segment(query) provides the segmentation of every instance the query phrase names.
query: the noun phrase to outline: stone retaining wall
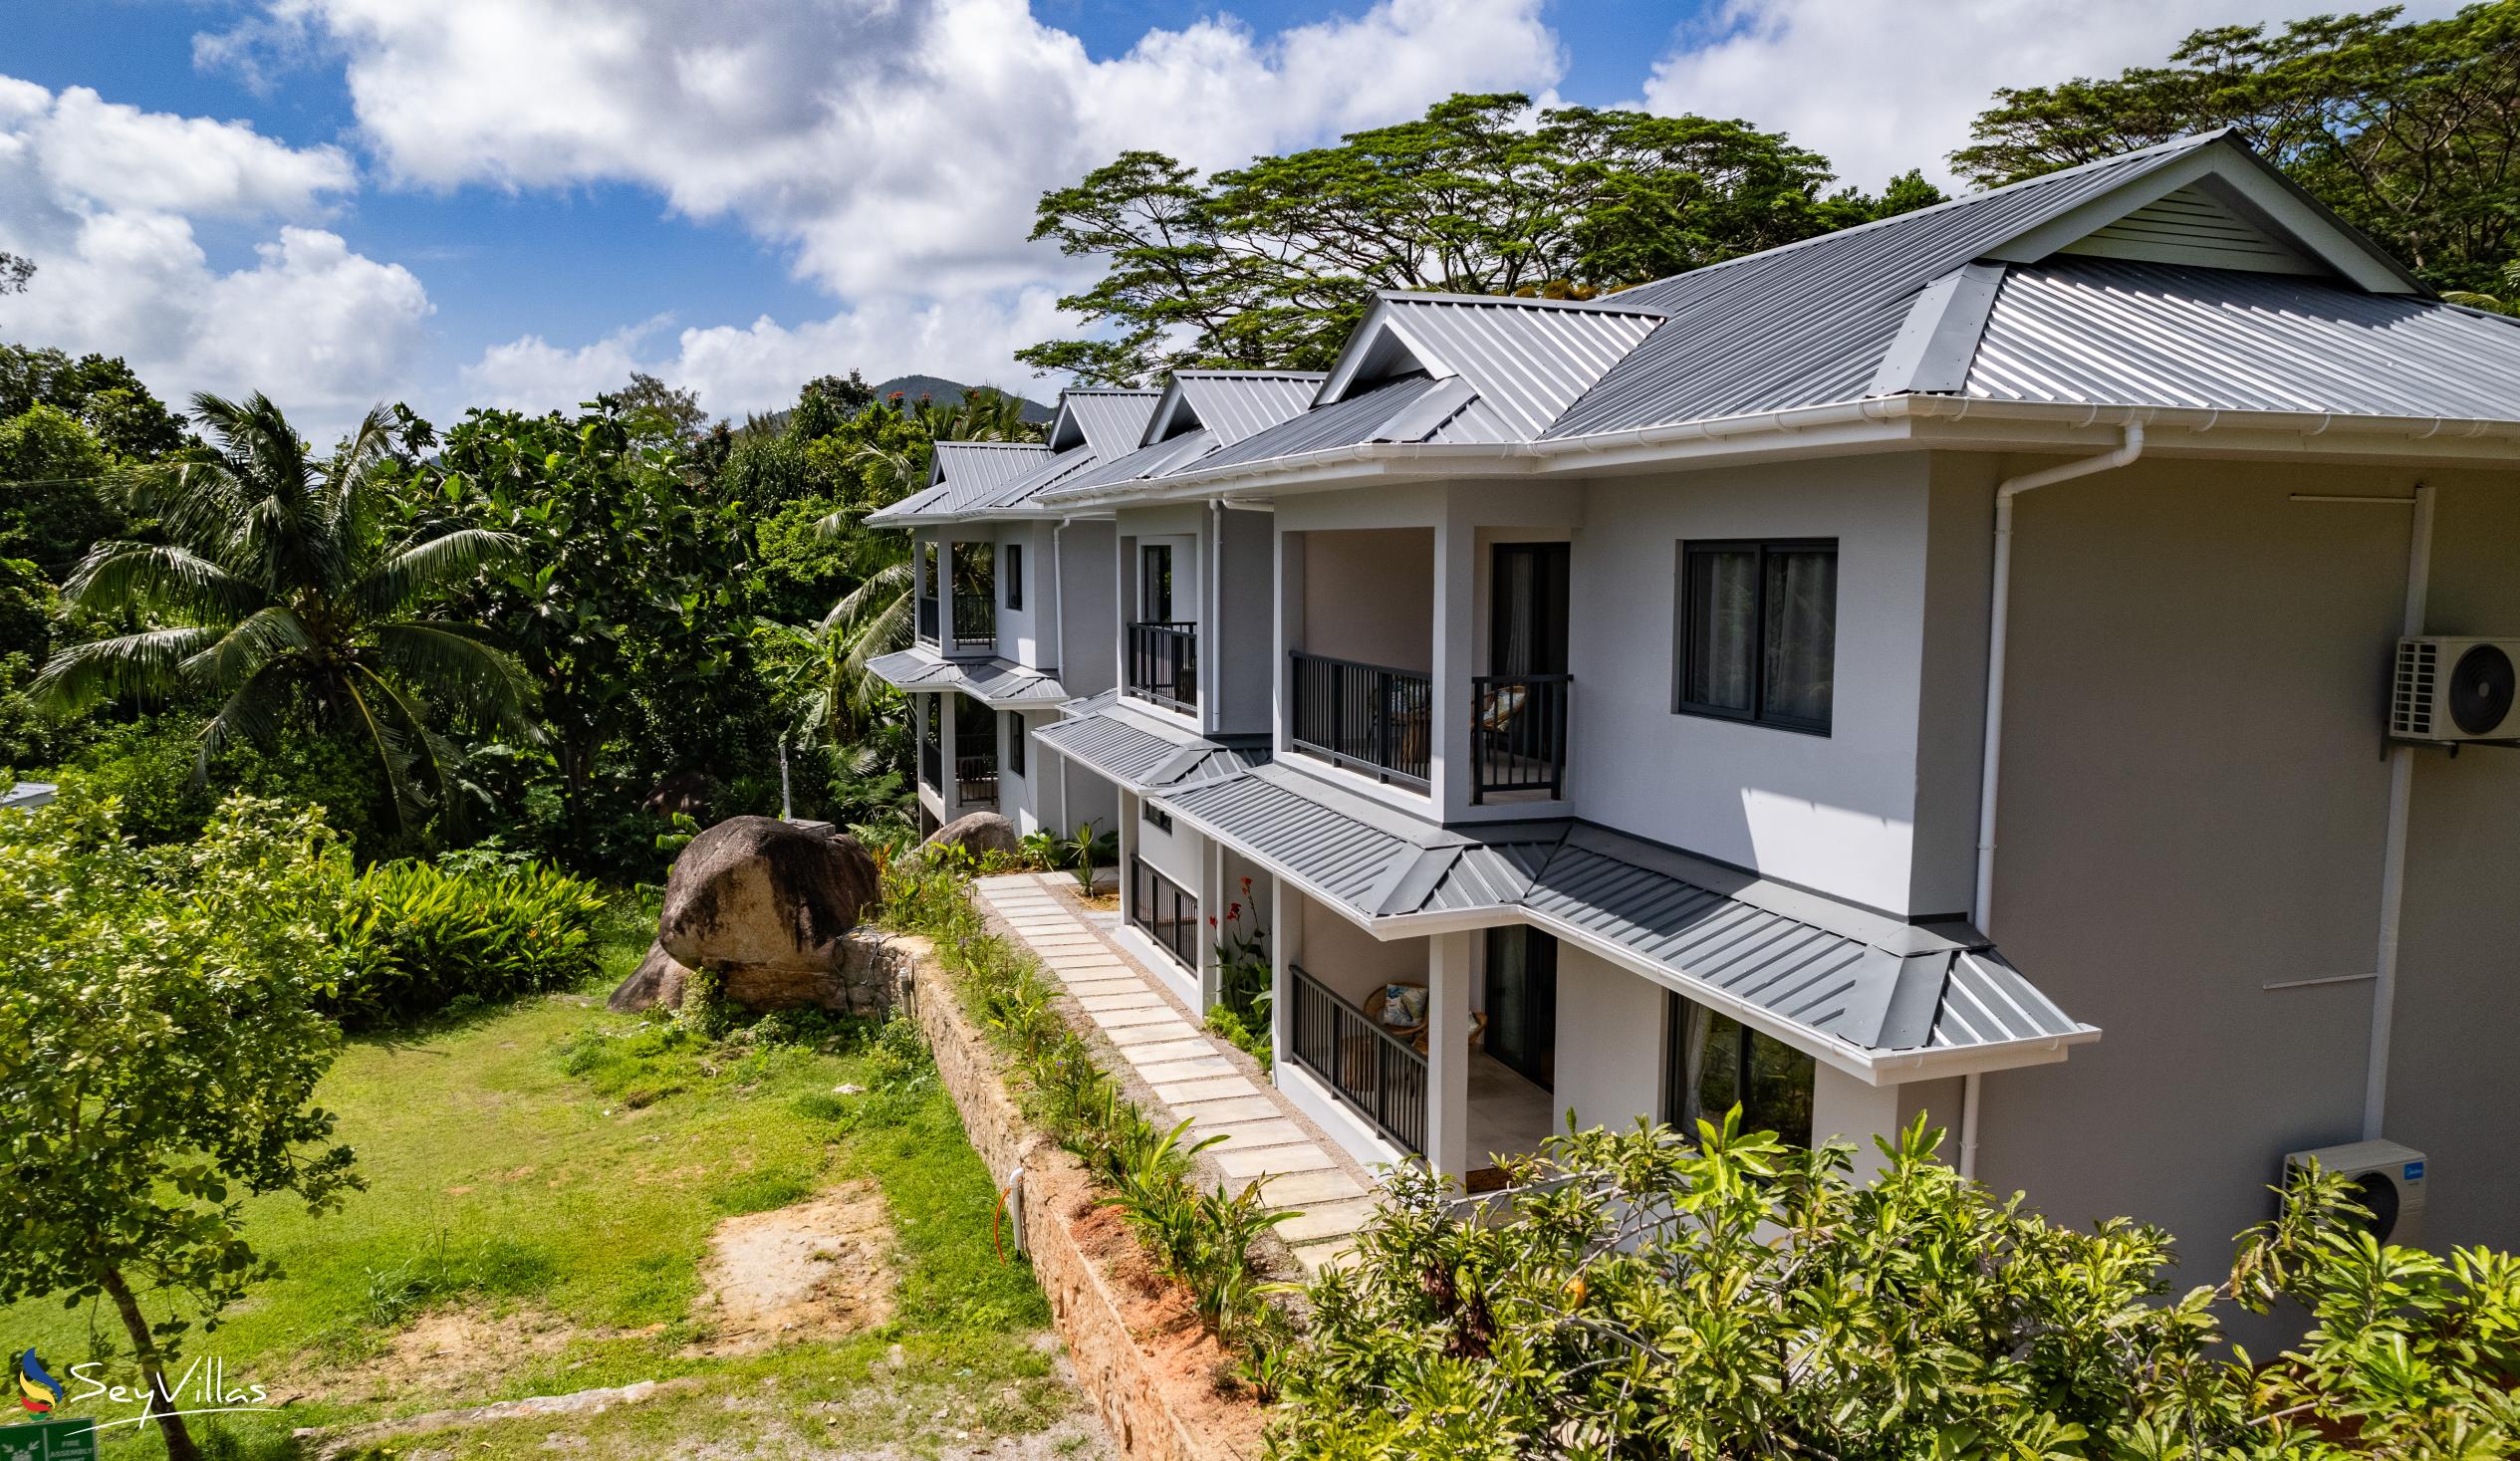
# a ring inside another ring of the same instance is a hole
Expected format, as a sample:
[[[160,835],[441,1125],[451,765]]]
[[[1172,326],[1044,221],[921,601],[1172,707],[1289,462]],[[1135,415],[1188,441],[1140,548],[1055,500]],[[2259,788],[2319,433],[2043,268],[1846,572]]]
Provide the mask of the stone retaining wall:
[[[1208,1374],[1226,1358],[1214,1339],[1149,1291],[1147,1258],[1094,1199],[1089,1174],[1073,1156],[1028,1123],[1005,1086],[997,1053],[959,1002],[957,992],[922,939],[897,942],[912,958],[910,1007],[934,1051],[939,1078],[959,1109],[968,1137],[1002,1191],[1020,1163],[1026,1248],[1078,1376],[1122,1454],[1135,1461],[1245,1461],[1259,1455],[1264,1415],[1256,1401],[1219,1394]]]

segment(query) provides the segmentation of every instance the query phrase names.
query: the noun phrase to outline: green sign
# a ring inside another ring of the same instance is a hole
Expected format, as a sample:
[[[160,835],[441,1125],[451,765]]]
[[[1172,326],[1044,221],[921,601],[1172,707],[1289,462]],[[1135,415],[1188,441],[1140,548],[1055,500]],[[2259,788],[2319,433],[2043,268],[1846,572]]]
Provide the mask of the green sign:
[[[88,1419],[59,1419],[4,1426],[0,1426],[0,1461],[95,1461],[99,1451],[93,1421]]]

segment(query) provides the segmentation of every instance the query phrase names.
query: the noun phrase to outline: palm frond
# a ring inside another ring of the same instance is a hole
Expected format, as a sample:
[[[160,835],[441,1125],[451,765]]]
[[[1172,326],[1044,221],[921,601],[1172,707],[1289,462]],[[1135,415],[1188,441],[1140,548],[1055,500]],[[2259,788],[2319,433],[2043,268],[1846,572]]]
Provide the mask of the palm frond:
[[[157,610],[200,620],[230,620],[269,603],[269,596],[257,585],[232,574],[206,557],[183,547],[116,541],[99,542],[75,569],[63,589],[64,600],[79,607],[126,612]]]
[[[256,745],[270,745],[278,739],[281,712],[286,707],[290,665],[265,661],[239,683],[199,732],[195,772],[196,785],[206,781],[211,763],[229,744],[240,738]]]
[[[354,677],[343,687],[362,729],[378,753],[398,823],[410,826],[424,809],[424,803],[410,783],[408,771],[416,759],[407,748],[406,740],[390,719],[398,700],[384,680],[363,666],[354,666]],[[360,686],[363,679],[370,686],[365,693]]]
[[[270,606],[254,611],[187,659],[179,667],[185,677],[217,691],[228,691],[245,683],[278,658],[316,647],[304,623],[294,611],[283,606]]]
[[[521,548],[520,540],[509,534],[488,529],[462,528],[406,546],[391,554],[368,573],[351,592],[355,603],[371,613],[388,613],[403,609],[424,596],[461,584],[484,567],[511,559]]]
[[[108,699],[161,700],[174,688],[181,663],[221,636],[218,627],[185,627],[153,629],[73,646],[56,652],[30,686],[29,694],[39,706],[58,713],[78,713]]]
[[[907,595],[912,583],[912,563],[903,560],[878,570],[837,602],[818,623],[818,628],[827,632],[836,627],[849,624],[873,611],[878,606]]]
[[[532,715],[539,694],[535,682],[511,656],[475,636],[479,631],[455,622],[406,620],[377,624],[374,631],[379,662],[393,674],[439,699],[530,741],[540,741],[540,730]]]

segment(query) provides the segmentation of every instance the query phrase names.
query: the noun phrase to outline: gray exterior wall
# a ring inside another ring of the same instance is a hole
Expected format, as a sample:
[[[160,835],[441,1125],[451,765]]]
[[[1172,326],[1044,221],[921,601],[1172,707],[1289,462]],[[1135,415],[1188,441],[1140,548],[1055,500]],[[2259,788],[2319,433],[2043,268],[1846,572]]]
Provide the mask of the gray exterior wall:
[[[2388,658],[2399,628],[2411,514],[2401,506],[2295,503],[2292,493],[2406,494],[2416,474],[2400,470],[2158,460],[2027,495],[2017,508],[2012,641],[1993,934],[2045,990],[2107,1035],[2062,1065],[1987,1076],[1979,1173],[2066,1221],[2127,1212],[2177,1232],[2200,1273],[2212,1271],[2229,1235],[2266,1216],[2283,1152],[2358,1137],[2374,986],[2370,980],[2270,991],[2265,984],[2371,973],[2375,955],[2388,778],[2380,737]],[[2513,1160],[2513,1048],[2520,1045],[2519,758],[2507,752],[2419,753],[2389,1134],[2430,1155],[2428,1242],[2520,1243],[2520,1163]],[[2432,625],[2520,630],[2514,481],[2434,472],[2442,491]],[[1965,632],[1966,605],[1945,604],[1936,631]]]
[[[1289,551],[1302,554],[1301,593],[1301,647],[1312,652],[1424,673],[1432,666],[1435,529],[1429,528],[1308,532],[1291,542]]]
[[[1057,559],[1054,586],[1061,621],[1049,651],[1058,655],[1055,665],[1064,689],[1079,698],[1113,688],[1118,682],[1118,641],[1112,627],[1120,612],[1113,567],[1117,550],[1114,523],[1103,521],[1072,521],[1056,533]]]
[[[1211,625],[1203,627],[1201,649],[1214,663],[1207,682],[1217,689],[1217,704],[1205,713],[1206,730],[1214,734],[1265,735],[1271,731],[1275,664],[1270,648],[1275,610],[1275,538],[1271,513],[1227,510],[1218,519],[1222,538],[1209,563]]]

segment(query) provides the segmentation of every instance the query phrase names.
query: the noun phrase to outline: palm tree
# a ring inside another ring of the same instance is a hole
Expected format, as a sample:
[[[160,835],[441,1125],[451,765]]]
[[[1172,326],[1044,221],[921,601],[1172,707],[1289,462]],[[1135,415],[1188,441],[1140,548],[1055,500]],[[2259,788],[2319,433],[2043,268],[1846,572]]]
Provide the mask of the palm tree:
[[[193,413],[219,443],[214,459],[144,467],[130,482],[135,508],[159,518],[166,544],[103,541],[76,568],[63,593],[72,604],[130,615],[150,627],[67,649],[52,658],[32,688],[55,709],[74,712],[114,697],[161,700],[178,691],[206,692],[219,702],[199,732],[198,774],[234,738],[268,744],[293,706],[348,729],[374,747],[398,814],[407,823],[431,801],[459,817],[451,792],[457,757],[438,729],[449,712],[534,739],[532,681],[474,625],[426,615],[421,606],[517,550],[508,534],[467,527],[388,541],[383,474],[391,415],[373,408],[332,458],[316,461],[276,405],[259,392],[240,403],[207,394],[193,396]]]

